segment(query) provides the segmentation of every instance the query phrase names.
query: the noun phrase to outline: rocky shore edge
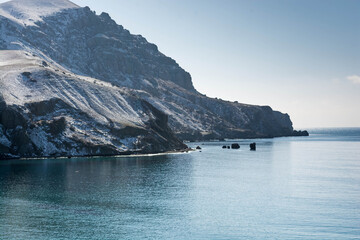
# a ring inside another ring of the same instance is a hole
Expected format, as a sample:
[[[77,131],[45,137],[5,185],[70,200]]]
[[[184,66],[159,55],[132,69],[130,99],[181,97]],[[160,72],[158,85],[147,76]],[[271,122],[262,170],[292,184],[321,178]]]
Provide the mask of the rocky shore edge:
[[[109,157],[137,157],[148,156],[168,154],[178,154],[191,152],[197,150],[187,146],[186,148],[182,149],[176,149],[169,151],[152,152],[142,150],[136,151],[127,151],[121,152],[114,154],[99,154],[77,155],[56,155],[36,157],[21,157],[17,156],[7,155],[0,153],[0,161],[9,160],[21,160],[44,159],[61,159],[82,158],[86,158]],[[280,136],[283,137],[293,137],[310,136],[309,132],[306,130],[294,130],[293,135],[287,136]],[[214,141],[223,141],[226,139],[211,139]],[[188,142],[202,142],[200,141],[185,141],[185,143]],[[244,138],[247,139],[262,139],[260,138]],[[277,138],[275,137],[267,137],[270,138]]]
[[[127,151],[115,154],[105,154],[83,155],[62,155],[52,156],[30,157],[24,157],[5,155],[1,155],[0,153],[0,161],[15,160],[24,160],[45,159],[62,159],[83,158],[88,158],[109,157],[135,157],[152,156],[156,155],[177,154],[188,153],[194,151],[195,151],[195,149],[189,148],[185,148],[185,149],[160,152],[155,152],[133,151]]]

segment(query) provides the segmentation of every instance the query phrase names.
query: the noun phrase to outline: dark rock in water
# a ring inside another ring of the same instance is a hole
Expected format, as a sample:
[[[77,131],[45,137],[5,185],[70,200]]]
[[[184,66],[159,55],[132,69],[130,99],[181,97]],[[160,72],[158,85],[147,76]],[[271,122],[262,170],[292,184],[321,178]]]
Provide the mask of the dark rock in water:
[[[304,131],[303,131],[299,130],[301,131],[294,130],[292,136],[309,136],[309,134],[306,130]]]
[[[224,146],[221,147],[224,149],[226,149],[228,147],[224,145]]]
[[[255,151],[256,149],[256,143],[251,143],[250,146],[250,150]]]
[[[201,150],[201,147],[199,146],[196,147],[197,150]]]
[[[231,145],[231,148],[234,149],[239,149],[240,147],[241,146],[237,143],[235,143]]]
[[[227,149],[230,149],[230,146],[227,146]]]

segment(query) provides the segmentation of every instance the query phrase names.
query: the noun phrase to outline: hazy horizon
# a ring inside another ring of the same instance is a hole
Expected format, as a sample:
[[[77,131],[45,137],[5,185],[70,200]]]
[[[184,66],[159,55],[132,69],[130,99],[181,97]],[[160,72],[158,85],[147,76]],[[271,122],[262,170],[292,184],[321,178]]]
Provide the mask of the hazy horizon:
[[[141,34],[150,42],[155,43],[164,54],[174,59],[187,71],[191,74],[195,88],[200,92],[208,96],[255,105],[270,105],[273,109],[289,114],[296,129],[327,127],[360,127],[360,66],[360,1],[319,1],[253,1],[219,0],[179,1],[149,0],[117,1],[74,0],[73,2],[83,7],[88,6],[99,14],[107,11],[113,19],[134,34]]]

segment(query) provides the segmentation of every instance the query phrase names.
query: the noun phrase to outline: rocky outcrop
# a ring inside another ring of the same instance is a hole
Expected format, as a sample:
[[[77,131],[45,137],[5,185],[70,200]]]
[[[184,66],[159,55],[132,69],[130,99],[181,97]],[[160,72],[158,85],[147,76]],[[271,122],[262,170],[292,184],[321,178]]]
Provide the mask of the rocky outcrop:
[[[252,151],[256,151],[256,143],[252,143],[248,146],[250,146],[250,150]]]
[[[309,135],[308,131],[304,130],[306,131],[303,131],[299,130],[301,131],[294,130],[292,136],[309,136]]]
[[[94,123],[92,128],[88,126],[85,133],[95,131],[99,129],[107,129],[111,142],[108,144],[94,141],[89,133],[88,139],[78,133],[75,129],[66,119],[68,115],[75,116],[82,116],[82,119],[87,118],[92,119],[86,113],[80,112],[65,103],[59,99],[51,99],[48,101],[38,102],[30,104],[26,104],[24,108],[17,106],[2,106],[0,114],[0,159],[19,157],[43,157],[47,156],[52,157],[74,155],[72,156],[116,155],[140,153],[154,153],[163,152],[171,150],[182,150],[187,147],[173,135],[167,124],[167,116],[156,109],[149,103],[139,100],[147,114],[152,116],[145,128],[133,127],[118,128],[113,125],[101,125],[98,123]],[[126,150],[118,147],[124,139],[134,139],[133,147]],[[63,112],[62,114],[56,113],[60,108]]]
[[[37,22],[37,26],[31,26],[19,30],[18,34],[23,36],[21,40],[23,44],[33,46],[41,50],[50,58],[73,72],[80,73],[99,79],[104,79],[120,86],[127,85],[129,76],[131,76],[133,87],[138,88],[143,88],[133,79],[141,78],[145,78],[151,81],[156,78],[163,79],[170,81],[190,91],[195,91],[192,83],[190,74],[185,71],[172,59],[159,52],[157,46],[148,42],[140,35],[131,35],[129,31],[118,25],[112,20],[108,14],[104,13],[98,16],[87,7],[81,8],[65,10],[52,16],[45,17],[43,22]]]
[[[233,143],[232,145],[231,143],[231,148],[234,149],[240,149],[240,145],[237,143]]]

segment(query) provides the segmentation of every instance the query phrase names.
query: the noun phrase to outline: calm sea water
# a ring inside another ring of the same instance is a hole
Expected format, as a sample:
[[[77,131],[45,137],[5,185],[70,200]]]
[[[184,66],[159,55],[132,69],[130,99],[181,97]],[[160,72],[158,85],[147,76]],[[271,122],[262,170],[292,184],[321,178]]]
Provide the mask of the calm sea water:
[[[190,146],[201,146],[203,150],[192,153],[144,157],[74,159],[54,159],[0,162],[0,239],[262,239],[316,239],[321,240],[332,239],[360,239],[360,129],[313,129],[311,137],[283,138],[257,140],[257,151],[253,152],[248,149],[249,141],[239,140],[241,150],[232,150],[222,149],[223,142],[195,143]]]

